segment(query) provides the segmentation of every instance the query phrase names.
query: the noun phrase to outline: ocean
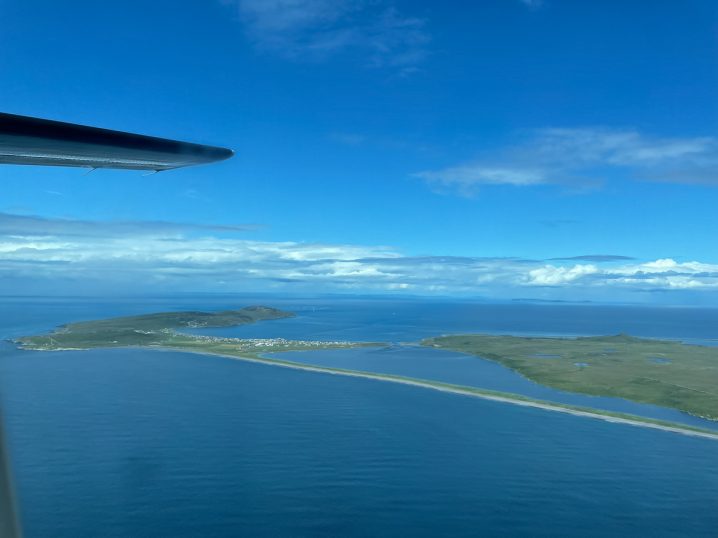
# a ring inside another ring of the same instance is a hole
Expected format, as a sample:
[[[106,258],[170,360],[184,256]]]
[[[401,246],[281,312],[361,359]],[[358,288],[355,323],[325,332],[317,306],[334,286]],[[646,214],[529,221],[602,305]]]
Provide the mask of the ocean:
[[[214,357],[172,352],[121,349],[50,353],[22,352],[8,342],[0,344],[0,399],[6,418],[26,537],[266,537],[500,536],[535,537],[582,536],[718,536],[718,442],[388,383],[292,370]],[[718,334],[718,310],[580,305],[498,304],[440,301],[321,298],[300,299],[188,296],[169,299],[4,299],[0,304],[0,338],[43,332],[63,322],[165,310],[230,308],[259,303],[297,311],[297,318],[200,332],[233,336],[390,341],[390,348],[291,354],[294,360],[385,371],[525,393],[539,390],[546,399],[583,398],[538,386],[491,362],[407,345],[423,337],[462,332],[558,335],[631,334],[715,345]],[[673,411],[612,399],[599,399],[602,407],[630,405],[635,412],[687,421],[694,419]]]

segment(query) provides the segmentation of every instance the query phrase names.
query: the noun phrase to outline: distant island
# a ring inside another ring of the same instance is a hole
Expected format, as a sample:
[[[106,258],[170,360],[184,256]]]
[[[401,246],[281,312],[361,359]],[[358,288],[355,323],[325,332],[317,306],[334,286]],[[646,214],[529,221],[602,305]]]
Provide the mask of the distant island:
[[[253,339],[227,338],[182,333],[180,329],[212,328],[237,326],[262,321],[294,317],[293,313],[264,306],[251,306],[236,310],[221,311],[212,313],[195,311],[169,312],[87,321],[62,325],[50,334],[22,337],[14,340],[23,349],[41,351],[79,350],[114,347],[156,347],[207,353],[249,356],[259,353],[286,351],[350,348],[377,344],[336,341],[315,341],[289,340],[281,338]]]
[[[538,382],[564,390],[606,396],[613,396],[675,408],[706,418],[717,419],[716,375],[718,371],[718,349],[624,336],[583,338],[528,338],[508,336],[461,335],[432,338],[421,341],[423,345],[474,354],[503,364]],[[540,400],[522,395],[411,377],[322,366],[267,357],[267,353],[385,346],[385,343],[367,342],[292,340],[281,338],[231,338],[189,334],[181,329],[225,327],[292,317],[292,313],[264,306],[253,306],[235,310],[216,312],[170,312],[70,323],[59,327],[50,334],[21,337],[13,341],[23,349],[37,351],[59,351],[122,347],[139,347],[207,354],[307,371],[384,381],[551,411],[718,440],[718,431],[634,415]]]
[[[610,396],[677,409],[707,419],[718,420],[718,347],[690,345],[675,341],[647,339],[622,334],[613,336],[566,338],[548,338],[484,335],[453,335],[422,340],[423,345],[471,354],[499,363],[538,383],[561,390],[599,396]]]

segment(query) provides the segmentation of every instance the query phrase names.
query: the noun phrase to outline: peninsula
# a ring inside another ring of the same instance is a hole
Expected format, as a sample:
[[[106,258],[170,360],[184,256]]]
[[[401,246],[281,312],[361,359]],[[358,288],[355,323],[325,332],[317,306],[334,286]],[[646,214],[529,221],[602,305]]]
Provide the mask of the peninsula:
[[[540,400],[521,395],[404,376],[321,366],[267,357],[266,354],[287,351],[339,349],[382,346],[386,344],[367,342],[288,340],[283,338],[252,339],[230,338],[188,334],[181,329],[223,327],[291,317],[291,313],[263,306],[214,313],[198,312],[173,312],[72,323],[61,326],[50,334],[21,337],[14,341],[23,349],[41,351],[81,350],[116,347],[137,347],[190,352],[320,373],[362,378],[395,383],[533,408],[718,440],[718,431],[634,415]],[[423,345],[473,353],[521,371],[510,358],[519,356],[520,348],[529,361],[570,360],[574,371],[586,371],[597,357],[614,356],[621,361],[640,352],[651,364],[660,365],[674,364],[667,357],[672,345],[698,349],[704,365],[703,375],[710,379],[707,398],[697,414],[709,418],[717,416],[711,398],[715,398],[715,367],[710,361],[716,358],[711,349],[683,345],[678,343],[636,339],[624,336],[587,339],[537,339],[513,337],[471,335],[434,338],[422,341]],[[590,394],[609,394],[607,386],[595,385]],[[623,349],[618,345],[623,341],[639,346]],[[559,387],[579,392],[575,385]],[[627,398],[647,402],[642,398],[620,395]],[[651,362],[654,355],[666,361]],[[657,404],[681,408],[676,405],[650,401]],[[545,384],[557,385],[549,377]]]
[[[718,420],[718,347],[690,345],[677,341],[647,339],[622,334],[613,336],[566,338],[547,338],[489,335],[452,335],[423,340],[422,345],[466,353],[497,362],[538,383],[562,390],[598,396],[610,396],[677,409],[703,418]]]

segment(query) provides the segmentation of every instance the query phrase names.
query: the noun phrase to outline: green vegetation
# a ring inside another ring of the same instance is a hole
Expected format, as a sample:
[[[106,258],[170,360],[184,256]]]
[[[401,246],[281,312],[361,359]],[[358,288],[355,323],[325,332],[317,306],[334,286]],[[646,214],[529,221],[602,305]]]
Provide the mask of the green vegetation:
[[[55,330],[52,334],[19,338],[17,342],[27,349],[44,349],[49,350],[66,348],[83,349],[98,347],[115,347],[143,345],[158,345],[172,335],[172,330],[181,328],[224,327],[241,325],[258,321],[291,317],[295,314],[263,306],[252,306],[237,310],[223,311],[214,313],[202,312],[171,312],[96,320],[66,324]]]
[[[480,335],[453,335],[422,340],[423,345],[472,354],[504,365],[536,382],[561,390],[600,396],[610,396],[677,409],[701,417],[718,420],[718,348],[684,344],[680,342],[637,338],[626,335],[572,338],[544,338]]]
[[[46,351],[116,347],[160,347],[207,353],[243,355],[270,352],[343,348],[377,345],[369,343],[303,341],[278,338],[266,339],[249,339],[227,338],[184,334],[175,330],[183,328],[202,328],[235,326],[260,321],[293,317],[292,313],[262,306],[254,306],[241,309],[214,313],[200,312],[172,312],[97,320],[67,324],[60,327],[51,334],[22,337],[15,341],[24,349]]]

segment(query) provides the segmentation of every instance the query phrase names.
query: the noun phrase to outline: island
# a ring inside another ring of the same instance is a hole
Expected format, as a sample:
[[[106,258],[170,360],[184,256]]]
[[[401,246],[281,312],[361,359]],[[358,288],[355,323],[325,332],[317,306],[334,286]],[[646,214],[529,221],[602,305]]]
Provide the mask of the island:
[[[677,341],[639,338],[623,334],[611,336],[564,338],[527,337],[500,335],[470,335],[444,336],[422,340],[422,345],[470,354],[499,363],[538,383],[561,390],[598,396],[610,396],[672,408],[707,419],[718,420],[718,347],[691,345]]]
[[[291,340],[280,338],[230,338],[187,333],[188,329],[234,326],[257,322],[292,317],[292,313],[264,306],[254,306],[235,310],[216,312],[170,312],[69,323],[59,327],[50,334],[20,337],[13,341],[22,349],[43,352],[128,347],[189,352],[325,374],[346,376],[394,383],[549,411],[718,440],[718,431],[635,415],[541,400],[522,395],[405,376],[323,366],[269,357],[267,353],[387,346],[378,342]],[[677,349],[697,347],[702,358],[681,369],[690,380],[705,374],[706,382],[682,386],[673,381],[676,387],[707,393],[707,397],[670,401],[659,398],[650,402],[682,409],[707,418],[715,418],[715,365],[711,363],[713,349],[660,341],[636,339],[628,336],[575,339],[543,339],[500,336],[468,335],[432,338],[422,341],[423,345],[471,353],[506,365],[537,381],[566,390],[604,395],[613,395],[646,402],[646,393],[626,395],[610,384],[621,375],[614,373],[604,378],[596,377],[593,382],[558,384],[559,376],[541,375],[527,367],[532,364],[568,363],[573,372],[589,371],[598,358],[610,357],[618,362],[644,356],[649,366],[661,367],[679,363],[685,355],[676,354]],[[699,364],[705,367],[703,373],[689,372]],[[522,371],[522,359],[526,359],[527,370]],[[691,402],[698,407],[686,406],[684,402]],[[681,377],[680,383],[691,383]],[[620,344],[631,344],[628,349]]]
[[[181,312],[167,312],[78,322],[62,325],[50,334],[21,337],[14,340],[23,349],[41,351],[61,351],[116,347],[155,347],[215,354],[251,356],[261,353],[307,350],[340,349],[378,345],[376,343],[335,341],[289,340],[282,338],[256,338],[248,339],[219,337],[191,334],[180,331],[184,329],[230,327],[262,321],[294,317],[293,313],[265,306],[251,306],[240,309],[216,312],[185,311]]]

